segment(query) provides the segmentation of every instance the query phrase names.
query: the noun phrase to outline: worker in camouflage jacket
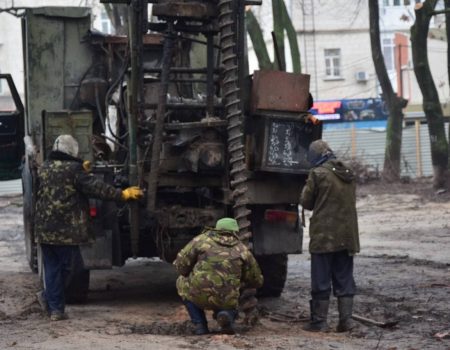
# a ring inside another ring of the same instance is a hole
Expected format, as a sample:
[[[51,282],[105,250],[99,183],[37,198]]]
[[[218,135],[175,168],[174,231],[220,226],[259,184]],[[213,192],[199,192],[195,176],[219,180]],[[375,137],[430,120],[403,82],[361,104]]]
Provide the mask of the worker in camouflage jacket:
[[[345,164],[336,158],[327,143],[322,140],[318,140],[311,143],[308,153],[308,159],[313,167],[310,171],[306,184],[302,192],[300,202],[304,209],[314,211],[310,220],[309,233],[310,237],[309,250],[311,254],[311,292],[312,298],[310,302],[311,314],[311,321],[304,329],[310,331],[328,331],[327,317],[331,290],[332,285],[334,295],[338,298],[339,321],[337,332],[349,331],[352,327],[351,319],[353,304],[353,297],[356,289],[353,274],[353,257],[360,249],[356,207],[355,178],[353,171]]]
[[[220,326],[222,333],[234,333],[233,325],[237,312],[241,290],[261,287],[263,282],[261,271],[254,257],[247,247],[237,237],[238,225],[234,218],[223,218],[217,221],[215,228],[208,228],[192,240],[179,252],[174,264],[180,276],[177,280],[177,289],[187,309],[195,328],[195,334],[200,335],[209,333],[204,310],[214,310],[213,316]]]
[[[88,197],[118,201],[136,199],[141,197],[143,193],[137,186],[121,190],[101,181],[88,171],[89,163],[78,158],[78,142],[70,135],[60,135],[56,140],[53,146],[53,150],[38,171],[38,180],[39,184],[37,196],[35,222],[36,243],[40,244],[43,257],[45,290],[38,293],[38,300],[42,308],[50,314],[50,319],[56,321],[66,318],[65,313],[65,300],[64,296],[65,278],[71,268],[82,268],[82,266],[71,266],[73,261],[82,261],[78,245],[95,241],[95,236],[91,229]]]

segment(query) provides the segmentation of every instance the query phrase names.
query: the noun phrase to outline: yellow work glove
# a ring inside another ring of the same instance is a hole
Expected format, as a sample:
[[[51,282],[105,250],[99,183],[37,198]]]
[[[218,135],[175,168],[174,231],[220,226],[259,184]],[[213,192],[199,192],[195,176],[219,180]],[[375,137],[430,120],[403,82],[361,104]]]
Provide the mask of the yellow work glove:
[[[84,161],[83,161],[82,165],[83,169],[87,172],[91,172],[92,170],[92,165],[90,161],[88,160]]]
[[[137,186],[133,186],[127,188],[122,191],[122,199],[126,201],[129,200],[136,200],[142,197],[143,195],[143,191]]]

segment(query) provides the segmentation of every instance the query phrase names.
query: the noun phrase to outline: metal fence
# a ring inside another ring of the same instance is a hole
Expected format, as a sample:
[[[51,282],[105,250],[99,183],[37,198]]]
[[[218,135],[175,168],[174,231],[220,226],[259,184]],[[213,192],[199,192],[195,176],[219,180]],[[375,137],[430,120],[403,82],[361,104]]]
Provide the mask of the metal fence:
[[[356,128],[342,129],[329,129],[325,128],[323,132],[323,139],[328,142],[330,146],[336,153],[350,157],[355,157],[364,163],[373,167],[381,172],[383,168],[386,137],[386,130],[374,128],[375,129],[360,129]],[[404,127],[402,136],[401,167],[401,176],[408,176],[413,178],[433,175],[433,171],[431,159],[430,144],[427,124],[421,124],[418,119],[412,124]],[[448,124],[446,124],[446,135],[448,135]]]
[[[0,196],[5,195],[12,195],[21,194],[22,192],[22,183],[20,178],[16,180],[0,181]]]

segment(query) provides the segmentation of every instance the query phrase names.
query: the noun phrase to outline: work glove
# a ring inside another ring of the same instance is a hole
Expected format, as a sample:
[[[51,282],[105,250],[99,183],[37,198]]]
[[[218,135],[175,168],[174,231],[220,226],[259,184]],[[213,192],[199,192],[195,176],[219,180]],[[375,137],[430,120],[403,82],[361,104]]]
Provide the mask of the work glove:
[[[89,173],[90,172],[92,171],[92,165],[90,161],[89,160],[85,160],[84,162],[83,160],[82,166],[85,171]]]
[[[122,191],[122,199],[125,201],[131,200],[135,200],[140,199],[143,195],[143,191],[137,186],[133,186],[127,188]]]

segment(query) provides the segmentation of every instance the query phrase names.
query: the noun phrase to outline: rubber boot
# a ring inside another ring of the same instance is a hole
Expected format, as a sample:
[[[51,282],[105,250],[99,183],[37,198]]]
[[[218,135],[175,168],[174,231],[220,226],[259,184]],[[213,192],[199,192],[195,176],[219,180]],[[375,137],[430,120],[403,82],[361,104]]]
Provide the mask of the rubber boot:
[[[234,326],[234,322],[236,315],[236,311],[232,310],[222,310],[218,312],[216,316],[216,320],[220,327],[220,332],[224,334],[233,334],[235,333]]]
[[[338,300],[339,322],[336,329],[336,332],[345,332],[349,331],[355,327],[352,321],[353,298],[354,297],[339,297]]]
[[[307,331],[316,332],[326,332],[330,329],[327,323],[327,319],[329,304],[329,300],[320,300],[314,299],[310,301],[311,319],[310,323],[304,326],[303,330]]]
[[[209,329],[208,329],[206,317],[203,309],[202,309],[198,307],[193,303],[189,301],[184,301],[187,310],[192,322],[193,323],[195,328],[194,330],[194,334],[197,335],[204,335],[209,333]]]

